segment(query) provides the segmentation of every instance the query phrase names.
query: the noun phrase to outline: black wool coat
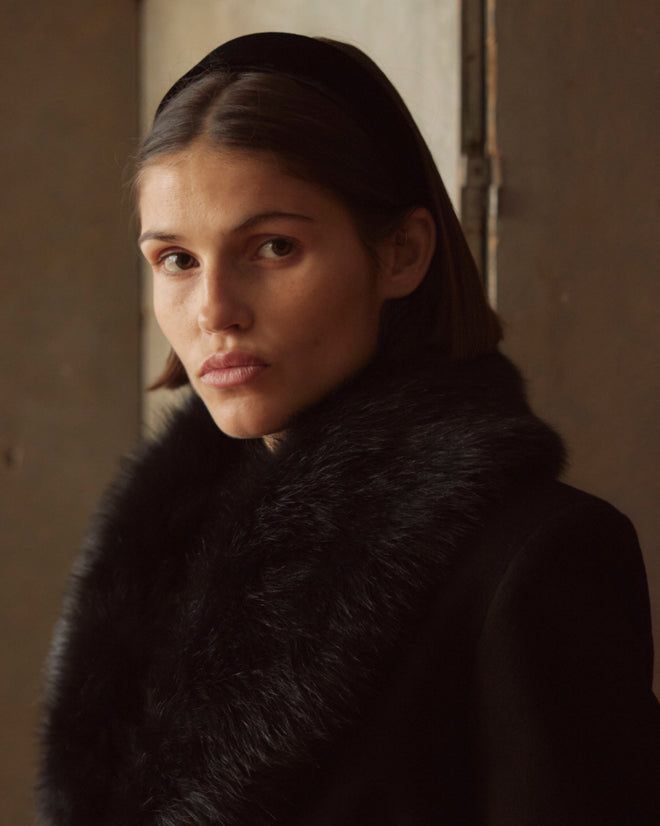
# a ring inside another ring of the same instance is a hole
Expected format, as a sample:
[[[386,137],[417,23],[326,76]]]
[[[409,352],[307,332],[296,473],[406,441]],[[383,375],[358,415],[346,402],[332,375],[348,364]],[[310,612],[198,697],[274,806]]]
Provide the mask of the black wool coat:
[[[433,824],[484,826],[637,826],[660,823],[660,711],[650,688],[652,665],[648,599],[642,561],[633,528],[612,506],[554,481],[562,462],[562,447],[554,433],[529,412],[516,370],[499,354],[460,363],[445,363],[431,356],[395,370],[375,365],[298,418],[274,455],[258,441],[231,440],[219,432],[198,399],[174,416],[165,434],[128,463],[102,504],[77,564],[51,656],[40,782],[41,818],[49,826],[422,826]]]

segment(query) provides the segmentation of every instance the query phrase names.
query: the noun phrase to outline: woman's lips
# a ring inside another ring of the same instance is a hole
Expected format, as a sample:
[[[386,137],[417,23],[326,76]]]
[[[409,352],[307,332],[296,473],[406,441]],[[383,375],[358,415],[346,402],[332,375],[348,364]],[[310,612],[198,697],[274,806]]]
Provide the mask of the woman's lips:
[[[232,352],[224,354],[213,354],[204,361],[200,370],[200,380],[210,386],[223,388],[239,386],[246,383],[258,375],[269,366],[261,359],[253,355],[237,352]]]

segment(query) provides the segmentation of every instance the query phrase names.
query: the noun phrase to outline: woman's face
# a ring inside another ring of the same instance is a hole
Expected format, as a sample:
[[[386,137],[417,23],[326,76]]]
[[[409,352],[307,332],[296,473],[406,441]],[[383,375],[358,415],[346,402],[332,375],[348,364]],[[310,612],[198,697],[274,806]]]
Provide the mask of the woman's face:
[[[204,401],[218,427],[232,437],[252,438],[281,433],[295,413],[319,400],[369,361],[376,350],[381,309],[385,296],[378,268],[361,241],[348,211],[331,193],[290,175],[270,156],[238,150],[219,151],[201,142],[181,152],[157,158],[144,171],[140,186],[141,250],[153,269],[155,314],[163,332],[185,368],[194,389]]]

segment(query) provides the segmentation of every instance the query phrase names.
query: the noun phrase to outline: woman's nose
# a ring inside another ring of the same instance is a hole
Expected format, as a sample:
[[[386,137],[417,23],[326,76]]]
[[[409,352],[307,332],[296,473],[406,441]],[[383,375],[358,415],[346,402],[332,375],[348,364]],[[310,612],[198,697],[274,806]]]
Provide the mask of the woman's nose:
[[[198,315],[198,323],[201,330],[208,333],[215,333],[224,331],[231,328],[245,329],[252,324],[252,315],[250,307],[240,286],[240,279],[232,272],[230,267],[214,264],[206,268],[203,274]]]

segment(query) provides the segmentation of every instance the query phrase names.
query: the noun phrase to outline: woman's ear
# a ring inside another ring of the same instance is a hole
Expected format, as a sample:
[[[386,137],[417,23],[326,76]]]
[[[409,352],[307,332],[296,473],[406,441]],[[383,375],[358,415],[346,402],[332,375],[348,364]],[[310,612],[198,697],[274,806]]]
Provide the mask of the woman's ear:
[[[381,295],[382,299],[400,298],[412,293],[425,277],[435,250],[436,236],[436,228],[434,220],[429,210],[423,207],[418,207],[411,212],[395,233],[380,245],[379,254],[381,262],[380,281]]]

